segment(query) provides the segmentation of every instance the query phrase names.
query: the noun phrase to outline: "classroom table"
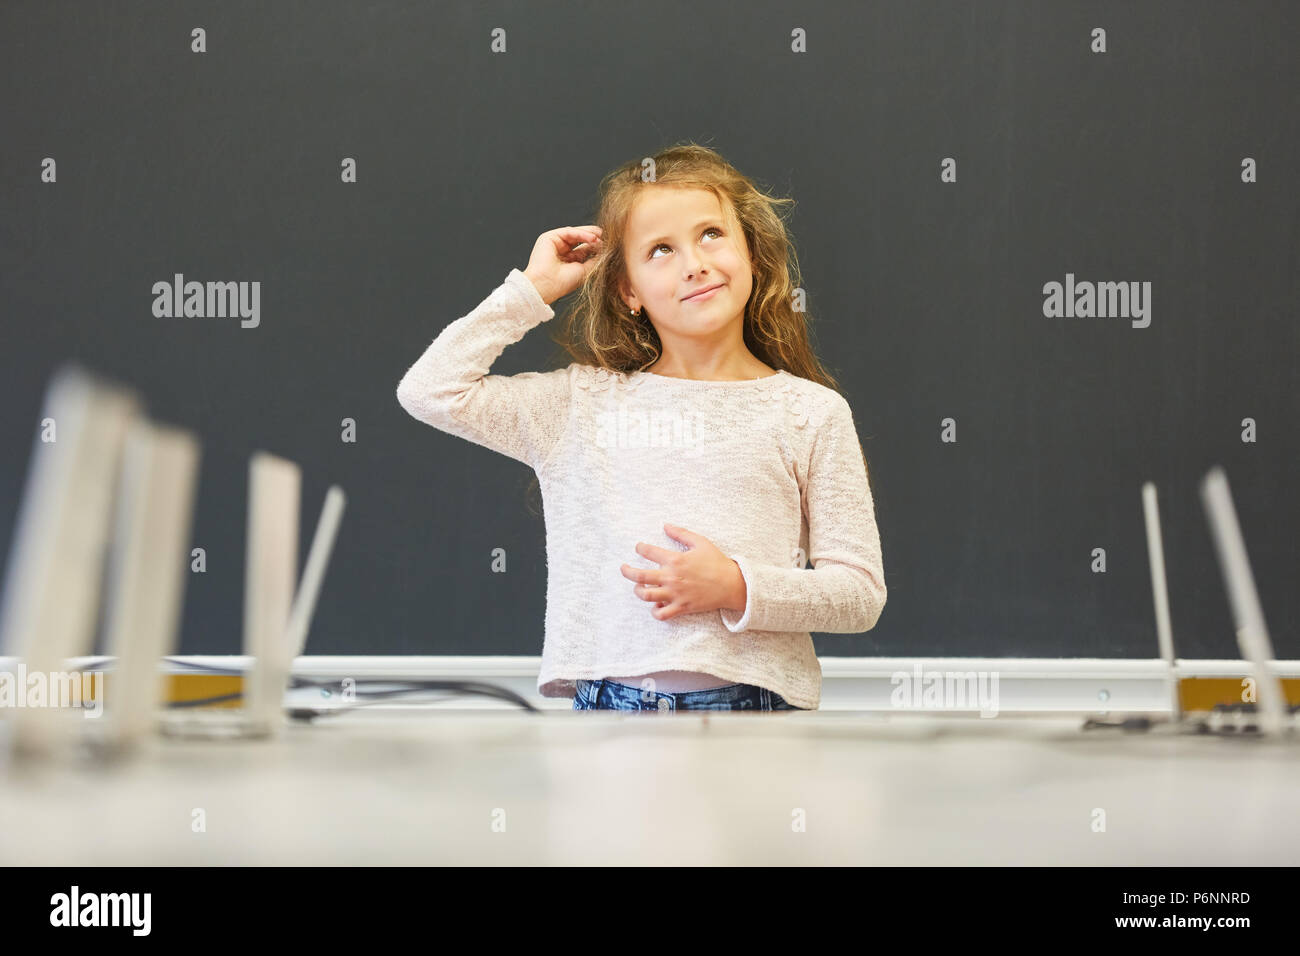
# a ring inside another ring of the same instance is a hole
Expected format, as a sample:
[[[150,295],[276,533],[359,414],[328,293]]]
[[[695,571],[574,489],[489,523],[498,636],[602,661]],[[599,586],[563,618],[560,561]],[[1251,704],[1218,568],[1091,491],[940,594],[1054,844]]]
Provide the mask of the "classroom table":
[[[151,735],[130,759],[102,763],[77,747],[34,762],[7,756],[0,775],[0,865],[352,864],[949,865],[1294,865],[1300,861],[1300,826],[1294,809],[1300,776],[1295,740],[1186,734],[1167,726],[1149,732],[1081,729],[1082,717],[1009,715],[996,718],[926,713],[501,711],[371,707],[288,726],[274,739],[194,740]]]

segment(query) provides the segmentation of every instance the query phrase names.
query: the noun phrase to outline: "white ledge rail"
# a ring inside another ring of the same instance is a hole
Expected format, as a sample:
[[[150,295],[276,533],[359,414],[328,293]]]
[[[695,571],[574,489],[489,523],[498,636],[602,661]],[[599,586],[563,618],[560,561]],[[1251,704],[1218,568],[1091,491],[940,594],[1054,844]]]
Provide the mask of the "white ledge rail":
[[[874,658],[821,656],[823,675],[821,712],[897,712],[909,710],[1007,714],[1169,714],[1171,676],[1183,683],[1184,707],[1188,707],[1187,681],[1201,682],[1221,699],[1237,699],[1237,686],[1245,687],[1252,663],[1237,659],[1175,661],[1172,674],[1163,659],[1029,658]],[[473,680],[501,685],[543,709],[571,709],[571,700],[537,696],[538,656],[471,656],[307,655],[293,659],[293,676],[323,680],[375,681],[413,679]],[[243,672],[252,662],[246,655],[180,655],[162,662],[163,673],[201,678],[205,667]],[[470,695],[447,694],[442,698],[368,705],[396,709],[513,709],[508,701]],[[1270,670],[1288,686],[1287,698],[1300,698],[1300,660],[1271,661]],[[70,658],[68,670],[113,672],[112,657]],[[0,657],[0,671],[16,672],[19,660]],[[312,691],[294,691],[309,697]]]

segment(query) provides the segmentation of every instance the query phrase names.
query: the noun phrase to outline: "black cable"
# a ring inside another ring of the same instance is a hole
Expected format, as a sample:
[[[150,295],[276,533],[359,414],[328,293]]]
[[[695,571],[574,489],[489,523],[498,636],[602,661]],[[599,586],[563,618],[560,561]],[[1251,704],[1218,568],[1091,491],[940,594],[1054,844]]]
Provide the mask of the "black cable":
[[[353,688],[359,699],[351,706],[334,706],[326,708],[290,707],[289,714],[297,719],[311,719],[317,716],[337,714],[366,703],[376,703],[382,700],[440,690],[473,696],[485,696],[513,703],[526,710],[535,712],[540,710],[524,698],[514,692],[496,685],[478,681],[410,679],[369,679],[355,683]],[[315,680],[299,677],[290,677],[290,689],[319,688],[343,694],[342,680]],[[167,708],[189,708],[243,698],[242,691],[218,696],[186,701],[168,702]],[[176,662],[202,670],[230,676],[246,676],[244,671],[232,668],[219,668],[208,665],[196,665],[189,662]],[[377,685],[390,689],[366,689]]]
[[[183,708],[196,707],[229,700],[241,699],[243,696],[242,692],[238,692],[214,697],[190,700],[167,702],[167,708]]]

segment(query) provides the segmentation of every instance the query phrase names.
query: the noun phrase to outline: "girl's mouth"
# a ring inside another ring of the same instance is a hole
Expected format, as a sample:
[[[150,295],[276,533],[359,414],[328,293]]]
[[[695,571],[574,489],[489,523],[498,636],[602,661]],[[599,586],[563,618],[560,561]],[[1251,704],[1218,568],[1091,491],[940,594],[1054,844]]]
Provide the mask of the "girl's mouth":
[[[708,300],[714,296],[724,285],[720,283],[714,287],[687,297],[681,301],[688,302],[696,302]]]

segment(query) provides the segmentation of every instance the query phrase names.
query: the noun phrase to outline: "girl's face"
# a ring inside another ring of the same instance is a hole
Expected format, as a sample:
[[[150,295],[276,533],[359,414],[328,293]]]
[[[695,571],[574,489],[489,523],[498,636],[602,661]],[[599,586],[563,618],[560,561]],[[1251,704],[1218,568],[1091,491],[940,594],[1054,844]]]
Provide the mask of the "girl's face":
[[[629,218],[624,243],[628,277],[623,293],[630,309],[644,309],[659,335],[666,352],[695,351],[701,346],[728,346],[743,326],[744,309],[752,290],[753,281],[746,241],[737,221],[725,215],[718,197],[707,189],[663,187],[647,190],[638,199]],[[720,287],[705,296],[692,295],[715,285]]]

